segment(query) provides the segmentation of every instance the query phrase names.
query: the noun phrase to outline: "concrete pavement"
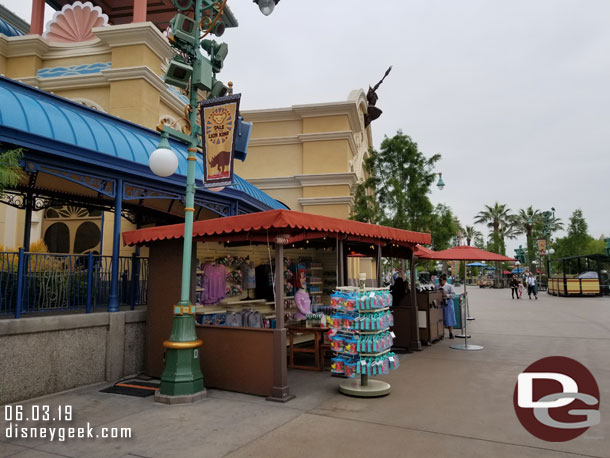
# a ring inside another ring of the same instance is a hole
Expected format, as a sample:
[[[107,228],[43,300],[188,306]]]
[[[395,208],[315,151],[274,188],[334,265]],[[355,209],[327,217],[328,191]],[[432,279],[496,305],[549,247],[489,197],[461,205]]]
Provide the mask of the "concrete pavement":
[[[156,405],[152,399],[98,393],[107,384],[90,386],[21,404],[28,410],[30,405],[73,405],[74,420],[65,426],[84,426],[89,421],[96,430],[102,427],[131,427],[132,439],[67,439],[63,442],[35,439],[5,439],[6,420],[2,425],[0,440],[0,457],[218,457],[379,457],[537,457],[585,456],[610,457],[610,321],[610,298],[555,298],[542,293],[539,300],[511,300],[509,290],[472,290],[470,295],[471,313],[477,319],[468,326],[472,342],[486,347],[482,352],[453,351],[448,346],[456,341],[445,340],[414,354],[401,356],[401,368],[383,379],[392,384],[393,390],[389,396],[377,399],[360,399],[343,396],[335,390],[340,380],[325,373],[290,371],[290,385],[297,398],[286,404],[270,403],[258,397],[209,389],[208,398],[196,404],[184,406]],[[590,429],[581,437],[566,443],[543,442],[530,435],[519,423],[514,412],[512,398],[517,375],[535,360],[551,355],[563,355],[577,360],[586,366],[597,379],[601,396],[601,424]],[[59,421],[46,426],[60,426]]]

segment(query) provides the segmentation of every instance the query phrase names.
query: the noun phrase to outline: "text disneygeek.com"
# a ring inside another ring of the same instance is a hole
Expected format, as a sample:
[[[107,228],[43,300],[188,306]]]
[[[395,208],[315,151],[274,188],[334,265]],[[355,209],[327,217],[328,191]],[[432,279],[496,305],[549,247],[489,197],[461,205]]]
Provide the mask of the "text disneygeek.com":
[[[88,422],[83,426],[49,426],[39,423],[60,421],[67,422],[72,421],[72,406],[68,405],[53,406],[45,405],[33,405],[29,406],[15,405],[5,405],[4,410],[4,438],[9,439],[45,439],[51,441],[63,442],[69,439],[128,439],[132,437],[132,429],[127,427],[94,427]],[[36,426],[27,425],[26,422],[39,422]]]

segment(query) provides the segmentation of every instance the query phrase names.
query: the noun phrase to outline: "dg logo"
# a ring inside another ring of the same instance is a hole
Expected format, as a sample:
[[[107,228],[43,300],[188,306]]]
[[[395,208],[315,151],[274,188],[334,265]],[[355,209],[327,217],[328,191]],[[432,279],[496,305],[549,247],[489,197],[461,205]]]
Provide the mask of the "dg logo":
[[[513,397],[515,411],[519,420],[526,430],[539,439],[552,442],[562,442],[571,440],[583,434],[590,427],[600,423],[600,398],[599,389],[595,379],[587,368],[575,360],[566,357],[554,356],[541,359],[529,366],[523,373],[519,374]]]

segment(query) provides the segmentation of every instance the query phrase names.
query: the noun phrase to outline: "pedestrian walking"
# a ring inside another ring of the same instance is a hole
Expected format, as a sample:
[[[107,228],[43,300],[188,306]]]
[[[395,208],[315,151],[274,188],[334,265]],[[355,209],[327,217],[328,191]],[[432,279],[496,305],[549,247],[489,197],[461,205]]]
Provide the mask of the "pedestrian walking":
[[[512,299],[514,300],[515,298],[518,299],[520,298],[519,291],[519,287],[521,283],[518,278],[516,274],[513,274],[510,284]]]
[[[538,299],[537,294],[537,284],[536,279],[532,272],[529,272],[529,274],[526,279],[527,284],[528,296],[531,301],[533,293],[535,300],[537,300]]]
[[[454,326],[457,326],[453,299],[456,297],[456,292],[454,286],[447,282],[447,276],[443,273],[439,279],[440,289],[443,295],[443,304],[444,324],[449,330],[449,338],[454,339],[453,330]]]

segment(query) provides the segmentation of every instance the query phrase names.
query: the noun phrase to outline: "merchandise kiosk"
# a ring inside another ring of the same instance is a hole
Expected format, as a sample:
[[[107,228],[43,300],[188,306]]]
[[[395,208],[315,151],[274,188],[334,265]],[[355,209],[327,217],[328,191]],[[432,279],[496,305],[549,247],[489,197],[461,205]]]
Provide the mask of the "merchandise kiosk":
[[[311,312],[330,307],[331,293],[346,283],[346,248],[358,244],[360,250],[376,256],[379,267],[382,256],[413,260],[413,251],[416,244],[429,244],[431,235],[346,220],[283,210],[272,211],[194,222],[193,239],[198,242],[193,254],[191,301],[197,305],[197,335],[202,341],[200,362],[206,386],[264,396],[272,400],[288,400],[286,321],[299,310],[295,300],[295,274],[299,274],[307,285],[305,295],[310,298]],[[122,234],[126,245],[148,245],[150,249],[150,283],[147,326],[146,374],[160,377],[164,364],[163,342],[169,335],[174,304],[179,296],[181,251],[184,225],[175,225],[142,229]],[[254,263],[255,277],[262,282],[251,289],[246,281],[238,288],[244,276],[252,274],[244,269],[240,279],[236,263],[231,269],[211,268],[210,264],[222,264],[222,258],[229,263],[228,258],[242,258],[240,265]],[[417,316],[408,321],[412,324],[411,337],[418,346]],[[224,295],[217,285],[224,285],[227,295],[218,303],[214,299]],[[214,274],[204,279],[206,272]],[[309,253],[317,253],[316,259]]]

